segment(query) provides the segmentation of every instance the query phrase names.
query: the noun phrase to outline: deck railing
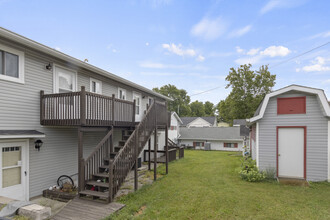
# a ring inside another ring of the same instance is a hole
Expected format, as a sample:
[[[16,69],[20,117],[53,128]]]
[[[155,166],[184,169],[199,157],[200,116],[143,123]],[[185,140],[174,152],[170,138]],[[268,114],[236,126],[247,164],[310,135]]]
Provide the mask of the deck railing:
[[[82,87],[80,92],[63,93],[55,94],[44,94],[43,90],[40,93],[40,123],[43,125],[66,126],[78,126],[82,125],[91,126],[132,126],[135,122],[135,102],[117,99],[113,94],[112,97],[86,92],[84,87]]]

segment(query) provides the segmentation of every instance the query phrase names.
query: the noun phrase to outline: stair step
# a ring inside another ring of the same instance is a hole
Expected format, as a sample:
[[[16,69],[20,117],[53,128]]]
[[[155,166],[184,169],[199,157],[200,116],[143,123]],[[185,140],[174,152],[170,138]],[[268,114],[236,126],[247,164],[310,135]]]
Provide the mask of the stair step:
[[[123,135],[122,137],[123,141],[125,141],[129,139],[130,135]]]
[[[119,141],[118,144],[119,142],[119,146],[124,146],[126,142],[127,141]]]
[[[116,157],[114,156],[116,156],[118,152],[112,152],[110,154],[110,158],[112,159]]]
[[[113,158],[106,157],[105,159],[104,157],[104,160],[110,162],[108,163],[112,163],[114,161]]]
[[[87,185],[96,186],[102,187],[109,188],[109,183],[105,182],[107,183],[102,182],[92,181],[87,181],[86,185],[87,183]]]
[[[115,152],[119,152],[121,148],[122,150],[123,146],[116,146],[114,147],[115,151]]]
[[[95,174],[92,175],[96,177],[109,178],[109,174],[107,173],[97,173]]]
[[[102,198],[108,199],[109,195],[109,194],[107,191],[106,193],[97,191],[88,190],[84,190],[80,192],[79,193],[79,194],[92,196],[96,196]]]

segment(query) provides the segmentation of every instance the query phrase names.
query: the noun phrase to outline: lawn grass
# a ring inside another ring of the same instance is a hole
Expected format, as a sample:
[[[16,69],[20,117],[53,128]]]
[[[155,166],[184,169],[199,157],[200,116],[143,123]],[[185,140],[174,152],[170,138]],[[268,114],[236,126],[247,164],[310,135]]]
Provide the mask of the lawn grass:
[[[214,151],[200,151],[186,150],[184,159],[169,163],[169,174],[161,178],[151,185],[145,186],[136,192],[123,197],[118,202],[126,204],[126,207],[116,214],[110,217],[113,219],[230,219],[330,219],[330,184],[325,182],[319,183],[311,183],[311,187],[281,185],[274,181],[270,182],[252,183],[246,182],[240,179],[237,172],[237,168],[241,163],[241,157],[233,156],[234,153]],[[164,172],[164,167],[160,167],[160,172]]]

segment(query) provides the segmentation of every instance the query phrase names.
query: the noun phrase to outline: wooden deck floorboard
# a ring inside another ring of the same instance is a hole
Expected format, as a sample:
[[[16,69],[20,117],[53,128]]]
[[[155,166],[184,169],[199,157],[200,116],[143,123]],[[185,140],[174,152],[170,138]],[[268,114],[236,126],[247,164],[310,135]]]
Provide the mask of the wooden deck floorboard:
[[[80,199],[77,197],[71,201],[58,213],[51,219],[56,220],[78,220],[102,219],[119,210],[125,206],[124,204],[116,203],[108,203],[110,204],[96,202],[94,201],[90,201],[82,199]]]

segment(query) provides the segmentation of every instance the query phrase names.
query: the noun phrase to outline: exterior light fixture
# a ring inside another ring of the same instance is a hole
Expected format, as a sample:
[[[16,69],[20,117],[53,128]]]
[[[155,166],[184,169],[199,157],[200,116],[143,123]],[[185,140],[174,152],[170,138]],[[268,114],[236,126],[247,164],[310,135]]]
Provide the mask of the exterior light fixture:
[[[35,150],[36,148],[39,152],[40,150],[40,149],[43,144],[43,142],[39,139],[35,141]]]
[[[52,66],[50,62],[47,66],[46,64],[46,69],[51,71],[52,70]]]

